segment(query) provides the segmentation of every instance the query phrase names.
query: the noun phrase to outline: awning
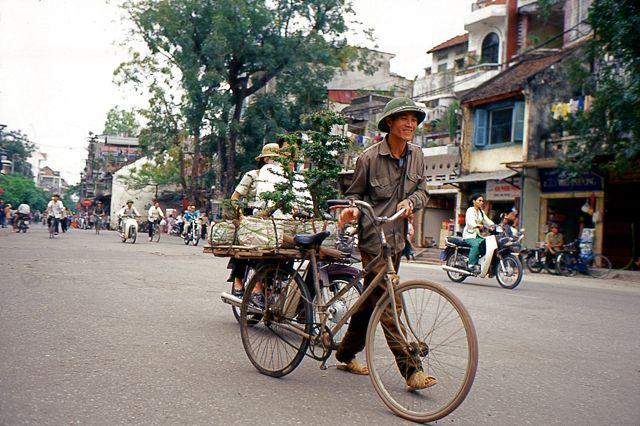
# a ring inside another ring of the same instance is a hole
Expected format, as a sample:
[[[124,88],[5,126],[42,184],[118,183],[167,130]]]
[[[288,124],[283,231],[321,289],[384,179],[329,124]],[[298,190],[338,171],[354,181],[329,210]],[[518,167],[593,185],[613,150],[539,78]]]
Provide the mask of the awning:
[[[518,172],[511,170],[499,170],[499,171],[471,173],[466,175],[463,175],[451,180],[443,182],[443,184],[450,183],[462,183],[479,182],[495,180],[504,180],[514,176],[518,174]]]
[[[547,159],[542,159],[525,161],[521,161],[502,163],[508,168],[512,169],[533,168],[552,168],[558,166],[558,160],[554,158]]]

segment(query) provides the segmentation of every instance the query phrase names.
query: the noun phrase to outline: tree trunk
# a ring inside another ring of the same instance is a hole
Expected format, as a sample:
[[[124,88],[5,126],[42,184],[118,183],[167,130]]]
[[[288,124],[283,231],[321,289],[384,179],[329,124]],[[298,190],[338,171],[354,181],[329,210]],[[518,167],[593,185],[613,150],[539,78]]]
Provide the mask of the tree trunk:
[[[182,143],[182,141],[179,141],[178,145],[180,149],[179,152],[179,161],[180,177],[180,181],[183,193],[186,194],[188,193],[188,186],[185,175],[185,168],[184,153]]]
[[[196,203],[198,200],[198,178],[200,154],[200,133],[199,129],[194,132],[193,139],[193,152],[192,156],[191,179],[189,191],[189,199],[190,203]]]
[[[234,93],[234,112],[231,123],[227,145],[227,164],[225,177],[226,185],[223,189],[225,196],[228,197],[233,193],[235,180],[236,162],[236,148],[239,131],[243,102],[244,98],[242,92],[245,90],[243,89],[237,93]]]

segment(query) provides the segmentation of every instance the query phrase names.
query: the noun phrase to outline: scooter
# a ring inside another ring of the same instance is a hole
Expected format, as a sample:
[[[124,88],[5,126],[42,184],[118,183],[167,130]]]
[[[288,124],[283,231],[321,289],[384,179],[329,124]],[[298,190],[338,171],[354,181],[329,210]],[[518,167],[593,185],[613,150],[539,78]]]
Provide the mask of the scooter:
[[[197,219],[192,222],[188,232],[184,236],[184,241],[185,245],[189,245],[192,240],[194,246],[197,246],[200,239],[201,233],[201,226],[200,219]]]
[[[138,223],[134,218],[130,217],[122,218],[122,223],[121,225],[122,229],[121,236],[122,242],[125,243],[129,239],[133,245],[135,243],[137,238],[138,230]]]
[[[28,217],[24,217],[19,219],[16,226],[16,231],[17,233],[21,232],[26,233],[29,228],[29,226],[30,222]]]
[[[485,278],[491,278],[495,276],[500,286],[509,289],[515,289],[520,283],[523,276],[523,267],[516,253],[513,252],[513,247],[518,245],[522,239],[523,235],[517,238],[511,238],[499,233],[494,229],[485,239],[484,244],[480,247],[484,246],[484,253],[479,261],[479,270],[475,271],[469,270],[468,261],[470,245],[461,238],[452,236],[446,238],[446,247],[441,254],[441,258],[445,263],[443,269],[451,281],[460,283],[470,276]]]

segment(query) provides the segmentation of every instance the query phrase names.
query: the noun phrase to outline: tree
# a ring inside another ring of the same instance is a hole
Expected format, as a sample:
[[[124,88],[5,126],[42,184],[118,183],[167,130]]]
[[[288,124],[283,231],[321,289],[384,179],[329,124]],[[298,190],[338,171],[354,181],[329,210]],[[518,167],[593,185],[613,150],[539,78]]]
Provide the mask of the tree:
[[[580,114],[570,122],[571,131],[581,137],[571,145],[563,166],[575,173],[591,169],[623,175],[629,168],[640,166],[640,33],[637,29],[640,25],[640,4],[632,0],[595,0],[590,8],[588,20],[594,31],[594,37],[590,44],[591,59],[595,65],[595,82],[592,94],[594,98],[593,106],[588,113]],[[584,85],[585,78],[578,73],[573,77],[576,82]]]
[[[6,156],[8,160],[13,162],[13,171],[32,178],[33,174],[30,163],[28,161],[35,150],[35,144],[29,140],[27,135],[26,135],[19,130],[8,131],[0,130],[0,151],[5,151],[1,153]]]
[[[242,122],[245,108],[268,106],[267,110],[254,109],[251,116],[268,117],[270,113],[286,113],[301,104],[309,105],[316,101],[316,97],[290,96],[301,93],[308,94],[309,82],[314,89],[330,79],[334,68],[344,60],[346,18],[353,13],[350,3],[339,0],[257,0],[127,0],[124,7],[135,27],[134,36],[144,41],[148,50],[147,54],[135,53],[130,61],[121,65],[116,72],[122,81],[148,87],[153,108],[166,102],[162,109],[177,112],[177,123],[187,136],[180,145],[187,144],[192,160],[188,194],[195,199],[204,182],[198,182],[200,158],[203,153],[209,156],[217,155],[216,177],[225,195],[231,194],[235,182],[237,153],[250,152],[255,148],[249,145],[246,150],[238,146],[242,133],[254,124]],[[272,124],[266,120],[252,129],[257,131]],[[277,115],[272,120],[280,121]]]
[[[330,110],[324,110],[318,112],[307,114],[302,117],[303,130],[280,136],[283,141],[282,156],[278,159],[283,169],[283,181],[275,186],[274,191],[260,195],[263,199],[273,205],[273,210],[279,209],[286,213],[292,213],[295,205],[300,203],[299,196],[294,189],[295,180],[299,178],[291,165],[303,163],[307,166],[300,173],[310,193],[313,206],[313,216],[322,217],[327,200],[337,198],[339,194],[338,189],[338,175],[342,168],[344,156],[350,146],[351,142],[347,137],[331,133],[335,126],[343,126],[346,122],[343,117]]]
[[[104,126],[103,134],[110,135],[128,137],[137,137],[140,131],[140,126],[136,118],[135,112],[131,111],[127,111],[115,106],[108,111],[106,120]]]
[[[5,175],[0,175],[0,188],[4,189],[4,194],[0,197],[6,202],[12,204],[16,209],[19,204],[24,203],[28,203],[33,210],[39,210],[43,211],[46,207],[50,195],[42,189],[35,186],[33,179],[17,173]]]

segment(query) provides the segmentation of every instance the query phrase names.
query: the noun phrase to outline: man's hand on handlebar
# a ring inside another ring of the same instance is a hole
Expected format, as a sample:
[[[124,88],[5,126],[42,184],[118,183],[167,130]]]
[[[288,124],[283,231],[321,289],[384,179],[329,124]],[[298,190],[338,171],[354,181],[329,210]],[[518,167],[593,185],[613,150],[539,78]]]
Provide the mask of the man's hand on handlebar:
[[[338,220],[338,225],[340,229],[344,229],[345,224],[356,221],[358,220],[360,213],[359,209],[355,207],[349,207],[342,210],[339,215]]]
[[[405,210],[401,217],[404,218],[408,218],[412,213],[413,215],[413,207],[411,201],[407,199],[406,199],[398,203],[396,210],[397,212],[403,209]]]

